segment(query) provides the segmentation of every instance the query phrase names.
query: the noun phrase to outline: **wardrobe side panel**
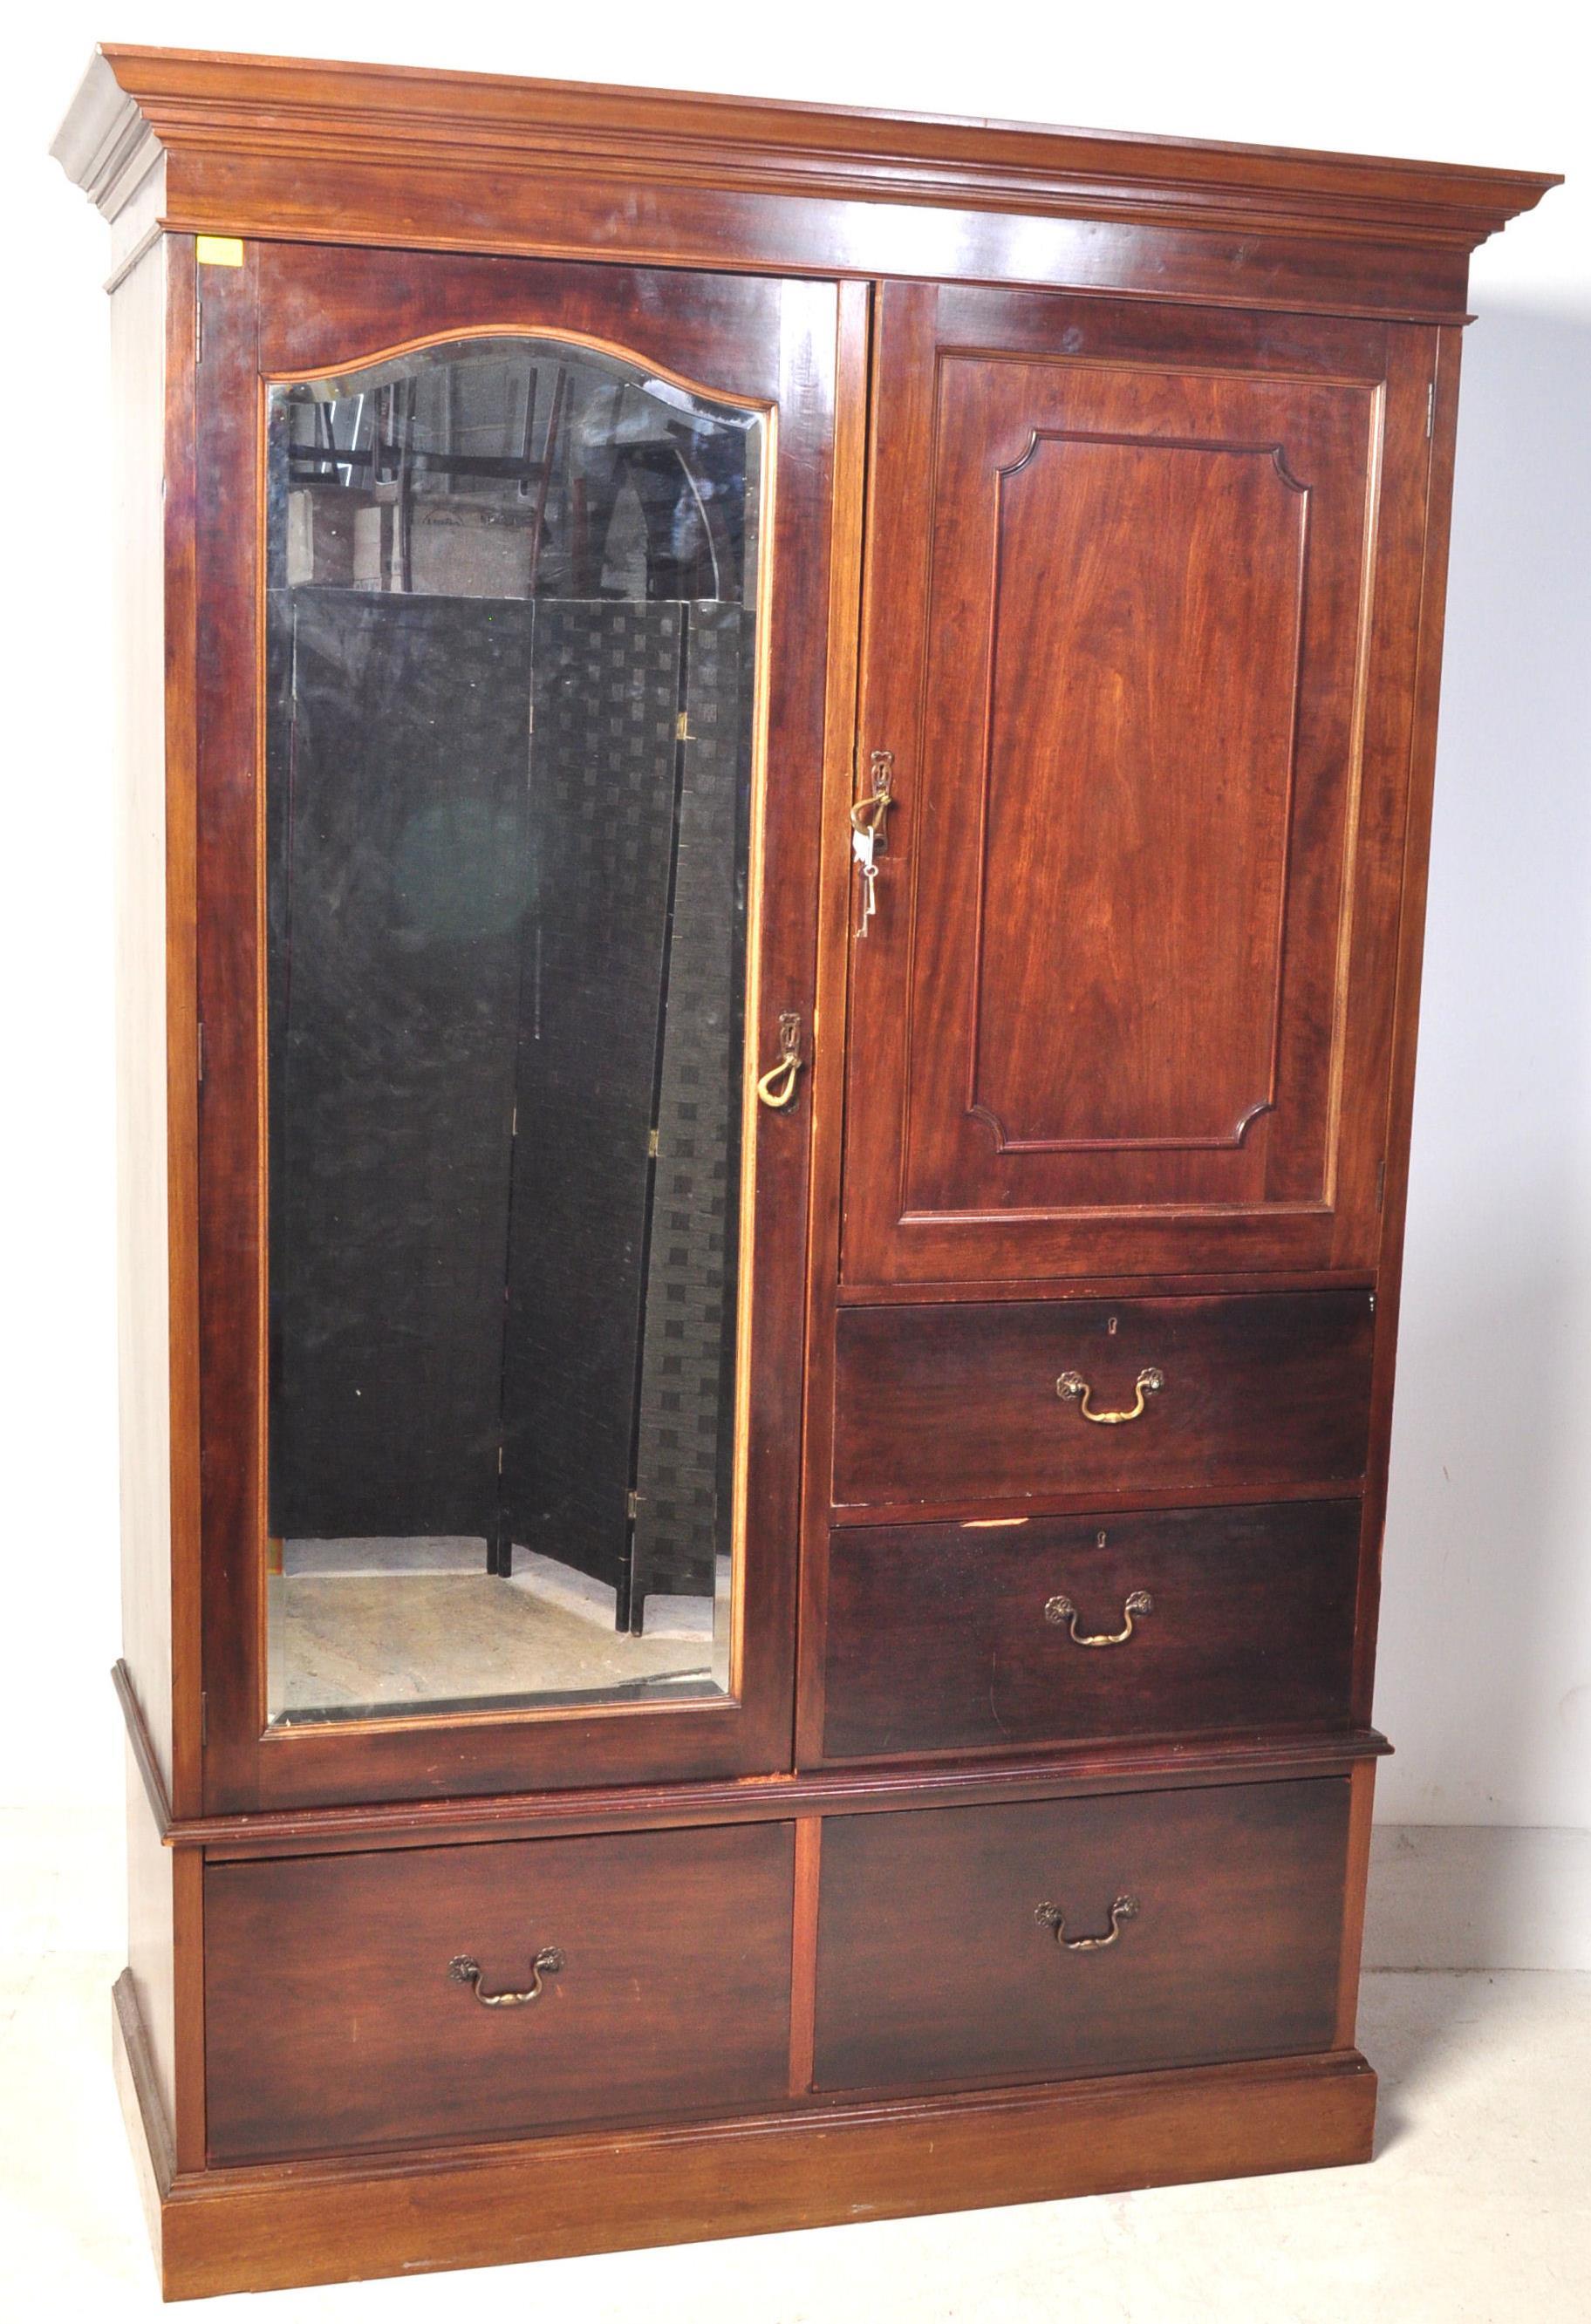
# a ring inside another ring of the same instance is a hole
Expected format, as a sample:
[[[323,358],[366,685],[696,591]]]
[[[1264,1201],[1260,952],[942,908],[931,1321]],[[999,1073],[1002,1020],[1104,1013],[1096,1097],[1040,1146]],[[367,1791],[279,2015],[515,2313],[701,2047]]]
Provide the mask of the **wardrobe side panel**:
[[[164,495],[166,244],[160,238],[120,281],[111,295],[114,477],[113,570],[116,620],[116,756],[114,775],[117,1234],[121,1552],[124,1654],[152,1748],[169,1792],[172,1769],[171,1542],[166,917]]]
[[[174,1882],[179,1852],[165,1848],[152,1814],[134,1753],[129,1744],[125,1752],[127,1903],[127,1965],[170,2146],[174,2148],[177,2111],[177,2001],[176,1993],[177,1904]]]

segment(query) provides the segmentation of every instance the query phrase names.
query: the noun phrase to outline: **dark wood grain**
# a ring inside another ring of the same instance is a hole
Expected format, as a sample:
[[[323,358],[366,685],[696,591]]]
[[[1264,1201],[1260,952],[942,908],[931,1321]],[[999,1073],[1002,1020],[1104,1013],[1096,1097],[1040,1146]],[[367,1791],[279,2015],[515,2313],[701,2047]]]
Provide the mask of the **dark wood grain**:
[[[1245,1483],[1357,1481],[1364,1471],[1373,1303],[1361,1292],[1200,1299],[844,1309],[839,1315],[834,1494],[837,1504],[959,1500],[972,1507],[991,1498]],[[1159,1368],[1165,1380],[1139,1419],[1122,1425],[1094,1425],[1056,1390],[1060,1374],[1075,1371],[1089,1383],[1096,1409],[1130,1409],[1142,1369]]]
[[[837,1305],[923,1305],[939,1303],[1020,1301],[1052,1293],[1078,1298],[1104,1299],[1185,1294],[1212,1295],[1254,1290],[1291,1291],[1342,1288],[1376,1289],[1375,1269],[1325,1268],[1311,1270],[1265,1270],[1261,1277],[1248,1271],[1171,1270],[1149,1277],[1095,1275],[1054,1277],[1036,1276],[1022,1279],[858,1285],[841,1283],[835,1291]]]
[[[1008,1157],[1013,1185],[1052,1157],[1045,1176],[1125,1191],[1127,1170],[1181,1193],[1168,1157],[1243,1154],[1246,1167],[1226,1166],[1231,1186],[1268,1182],[1262,1148],[1275,1142],[1285,938],[1296,942],[1306,915],[1283,910],[1305,625],[1304,587],[1320,543],[1315,485],[1325,413],[1298,384],[1079,373],[951,352],[940,358],[937,491],[944,608],[930,681],[948,700],[923,745],[924,776],[942,759],[981,764],[966,864],[974,896],[974,990],[963,999],[970,1050],[935,1008],[921,1010],[928,1072],[942,1044],[965,1069],[964,1103],[981,1133],[970,1168],[942,1163],[950,1183],[920,1207],[957,1208],[959,1189],[990,1183],[986,1141]],[[1363,525],[1363,461],[1369,447],[1370,391],[1346,391],[1355,458],[1344,480],[1355,523]],[[1350,711],[1353,597],[1327,687],[1337,719]],[[937,932],[964,918],[948,897],[937,909],[922,846],[918,853],[918,906]],[[940,801],[935,823],[953,860],[970,828],[957,796]],[[991,564],[985,625],[973,613],[961,558]],[[1338,849],[1316,846],[1307,870],[1328,889],[1340,881]],[[987,653],[983,688],[964,686],[972,657]],[[1320,406],[1344,401],[1345,391],[1313,391]]]
[[[1407,637],[1382,636],[1386,604],[1417,571],[1423,504],[1417,461],[1380,462],[1386,409],[1423,426],[1424,384],[1397,333],[1309,318],[1201,318],[1054,296],[892,282],[882,296],[860,742],[894,752],[896,798],[874,930],[854,961],[856,1046],[847,1095],[844,1275],[851,1282],[1370,1265],[1378,1241],[1379,1096],[1385,1089],[1399,880],[1383,837],[1400,827],[1407,743],[1383,715],[1407,686]]]
[[[164,155],[166,215],[175,228],[416,246],[575,253],[784,271],[959,273],[987,280],[1066,281],[1170,298],[1457,316],[1463,310],[1467,251],[1556,182],[1537,174],[1152,137],[399,69],[114,46],[97,57],[54,147],[67,170],[115,217],[156,154]]]
[[[940,2081],[1010,2080],[1324,2049],[1334,2036],[1349,1798],[1346,1780],[1310,1783],[831,1821],[825,1829],[819,1913],[815,2086],[832,2090]],[[1050,1904],[1064,1913],[1068,1937],[1106,1934],[1114,1899],[1133,1895],[1141,1908],[1105,1951],[1067,1952],[1034,1914]]]
[[[1355,1499],[1234,1509],[1038,1518],[1007,1526],[860,1527],[830,1539],[823,1743],[828,1758],[900,1757],[923,1752],[1012,1749],[1076,1739],[1272,1728],[1345,1728],[1349,1706],[1360,1505]],[[1069,1622],[1046,1615],[1052,1600],[1065,1595],[1084,1637],[1120,1632],[1129,1596],[1142,1591],[1153,1601],[1120,1646],[1089,1647],[1074,1643]]]
[[[773,1825],[394,1856],[376,1853],[210,1868],[207,1875],[207,2053],[210,2153],[220,2161],[502,2135],[549,2125],[707,2111],[782,2100],[788,2080],[793,1828]],[[551,1945],[565,1958],[536,2002],[519,2007],[486,2007],[448,1973],[456,1956],[478,1960],[488,1992],[527,1987],[534,1954]]]

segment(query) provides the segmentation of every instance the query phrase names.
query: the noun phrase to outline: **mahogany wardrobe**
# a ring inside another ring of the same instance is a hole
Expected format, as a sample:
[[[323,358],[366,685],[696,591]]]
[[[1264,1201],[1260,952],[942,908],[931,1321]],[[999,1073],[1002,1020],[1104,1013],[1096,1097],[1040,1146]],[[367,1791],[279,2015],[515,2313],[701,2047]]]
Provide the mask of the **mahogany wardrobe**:
[[[131,1924],[115,2053],[167,2293],[183,2297],[1364,2160],[1375,2097],[1354,2026],[1376,1732],[1372,1695],[1459,353],[1470,250],[1555,182],[1520,172],[494,78],[105,47],[54,149],[111,224],[123,747],[118,779],[124,1581]]]

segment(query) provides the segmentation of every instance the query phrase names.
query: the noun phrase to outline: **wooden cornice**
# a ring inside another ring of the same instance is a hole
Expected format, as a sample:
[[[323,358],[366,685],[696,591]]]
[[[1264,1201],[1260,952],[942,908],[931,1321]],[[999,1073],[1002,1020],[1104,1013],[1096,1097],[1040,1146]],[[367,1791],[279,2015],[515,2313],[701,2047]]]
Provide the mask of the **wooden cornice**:
[[[171,158],[243,153],[288,165],[339,158],[398,168],[433,161],[503,172],[572,169],[624,184],[664,181],[708,189],[1186,225],[1250,225],[1387,241],[1430,240],[1468,251],[1560,181],[1551,175],[1127,134],[1068,130],[775,101],[398,68],[108,45],[100,48],[52,150],[74,180],[111,215],[128,181],[127,160],[148,135]]]

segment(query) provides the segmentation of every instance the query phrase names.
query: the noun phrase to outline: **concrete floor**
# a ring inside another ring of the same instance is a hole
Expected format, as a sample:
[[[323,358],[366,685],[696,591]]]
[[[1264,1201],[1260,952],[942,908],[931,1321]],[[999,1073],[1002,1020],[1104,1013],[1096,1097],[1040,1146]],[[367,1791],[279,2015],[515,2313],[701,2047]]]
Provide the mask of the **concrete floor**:
[[[379,1715],[487,1702],[620,1701],[652,1690],[664,1701],[689,1692],[716,1694],[711,1635],[684,1640],[629,1636],[535,1598],[521,1582],[481,1574],[412,1574],[400,1581],[341,1577],[270,1580],[269,1606],[273,1716],[303,1723],[321,1717]]]
[[[1299,2175],[497,2270],[212,2303],[200,2313],[346,2324],[544,2319],[555,2324],[1581,2324],[1591,2316],[1591,1974],[1381,1972],[1365,1978],[1360,2042],[1383,2075],[1379,2158],[1367,2169]],[[107,1990],[118,1960],[68,1949],[69,1930],[93,1926],[84,1865],[70,1821],[0,1818],[0,2243],[5,2311],[24,2324],[64,2311],[106,2324],[155,2316],[159,2308],[106,2061]]]
[[[511,1581],[485,1572],[485,1542],[449,1539],[287,1542],[284,1572],[268,1582],[269,1658],[272,1716],[285,1722],[400,1713],[421,1702],[433,1708],[492,1702],[616,1700],[654,1691],[661,1700],[726,1692],[728,1675],[728,1561],[723,1560],[717,1641],[712,1600],[653,1595],[647,1600],[645,1636],[615,1631],[615,1591],[519,1545]]]

